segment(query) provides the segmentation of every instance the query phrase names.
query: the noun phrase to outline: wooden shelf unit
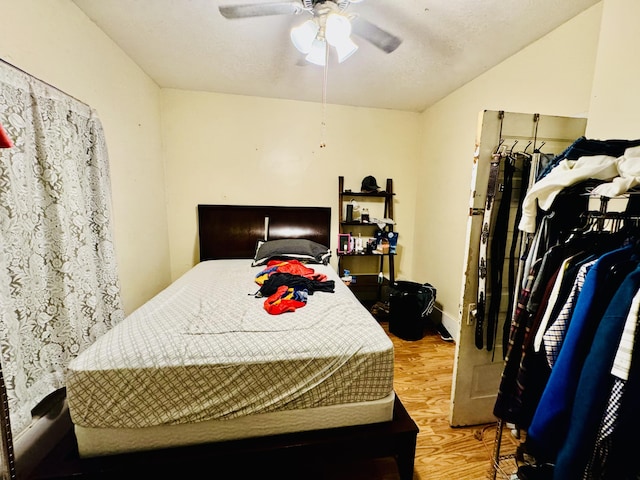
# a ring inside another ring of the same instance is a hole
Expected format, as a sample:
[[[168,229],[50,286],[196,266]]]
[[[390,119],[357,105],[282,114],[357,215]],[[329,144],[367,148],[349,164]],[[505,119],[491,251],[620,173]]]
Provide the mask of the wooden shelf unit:
[[[350,270],[352,275],[356,277],[356,281],[349,286],[364,305],[370,306],[377,301],[383,300],[383,287],[395,283],[395,253],[342,253],[338,251],[338,270],[341,276],[347,262],[350,267],[353,263],[351,259],[369,257],[379,257],[379,263],[376,274],[366,273],[360,273],[356,270]],[[392,179],[386,179],[385,190],[374,192],[344,191],[344,177],[339,175],[338,180],[339,220],[339,232],[343,234],[363,229],[372,236],[379,227],[376,223],[372,223],[357,221],[346,221],[345,207],[353,199],[373,200],[381,199],[384,204],[379,206],[382,211],[382,218],[387,218],[393,220],[393,200],[394,196]],[[388,262],[388,278],[384,277],[382,282],[378,281],[379,273],[384,273],[384,262],[386,258]],[[382,230],[386,232],[394,232],[394,224],[387,224]]]

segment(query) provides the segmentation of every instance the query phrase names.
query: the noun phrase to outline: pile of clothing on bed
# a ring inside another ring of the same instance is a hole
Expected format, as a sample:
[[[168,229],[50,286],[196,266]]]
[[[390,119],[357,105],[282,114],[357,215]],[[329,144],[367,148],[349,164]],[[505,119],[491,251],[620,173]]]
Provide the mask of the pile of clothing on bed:
[[[257,298],[266,297],[264,307],[267,312],[274,315],[293,311],[306,305],[308,297],[318,291],[333,293],[335,288],[335,281],[327,279],[326,275],[317,272],[297,260],[272,260],[267,263],[266,268],[256,275],[255,281],[261,287],[255,295]]]

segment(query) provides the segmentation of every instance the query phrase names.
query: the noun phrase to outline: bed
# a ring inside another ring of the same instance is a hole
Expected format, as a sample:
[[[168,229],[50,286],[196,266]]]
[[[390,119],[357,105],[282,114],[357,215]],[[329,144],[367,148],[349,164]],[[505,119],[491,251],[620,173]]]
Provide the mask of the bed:
[[[401,479],[412,479],[417,428],[393,391],[393,344],[378,323],[360,304],[329,264],[331,208],[210,205],[198,205],[199,263],[131,315],[74,360],[70,365],[66,391],[73,431],[58,447],[74,453],[53,452],[36,471],[36,479],[45,470],[75,471],[74,475],[138,473],[154,468],[184,475],[188,468],[216,458],[259,461],[291,466],[304,459],[306,466],[330,455],[336,458],[395,457]],[[265,280],[272,271],[305,273],[304,284],[310,293],[293,307],[285,303],[293,296],[255,295],[261,288],[256,279]],[[286,305],[291,311],[272,313],[271,305]]]

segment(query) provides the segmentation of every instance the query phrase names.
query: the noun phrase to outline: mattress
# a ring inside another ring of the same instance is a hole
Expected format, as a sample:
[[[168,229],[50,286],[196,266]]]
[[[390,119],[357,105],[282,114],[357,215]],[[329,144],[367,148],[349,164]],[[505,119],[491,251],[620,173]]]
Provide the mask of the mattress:
[[[240,425],[235,434],[223,433],[220,440],[263,434],[256,419],[276,418],[275,424],[286,423],[281,416],[289,413],[293,419],[305,412],[334,412],[334,426],[391,420],[393,399],[393,345],[381,326],[361,305],[330,266],[309,265],[335,282],[335,292],[318,291],[308,297],[307,305],[292,312],[272,316],[263,309],[264,299],[254,297],[258,287],[254,280],[262,268],[252,267],[250,260],[216,260],[201,262],[103,336],[70,363],[67,381],[69,410],[77,432],[81,455],[105,454],[99,447],[88,446],[83,450],[83,437],[119,432],[125,435],[149,433],[162,427],[192,431],[208,423],[224,424],[235,419]],[[308,418],[295,427],[297,420],[292,420],[288,431],[317,428]],[[352,413],[341,419],[340,409],[356,411],[361,407],[369,412],[361,418]],[[143,440],[142,445],[114,447],[142,449],[148,443]],[[185,436],[180,442],[190,443]]]
[[[377,400],[295,410],[284,410],[253,415],[224,420],[211,420],[194,423],[163,425],[141,428],[94,428],[75,425],[74,429],[81,457],[90,457],[208,443],[332,428],[371,424],[392,420],[395,395],[392,391],[387,397]]]

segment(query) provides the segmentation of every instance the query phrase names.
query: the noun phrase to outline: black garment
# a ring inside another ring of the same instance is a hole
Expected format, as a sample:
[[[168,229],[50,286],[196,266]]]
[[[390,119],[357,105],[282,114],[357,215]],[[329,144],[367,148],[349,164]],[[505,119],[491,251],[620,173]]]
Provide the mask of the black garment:
[[[589,195],[585,195],[597,186],[606,182],[603,180],[589,179],[564,188],[555,198],[548,212],[545,212],[548,218],[549,216],[547,230],[550,232],[546,249],[555,244],[564,242],[574,232],[584,227],[586,223],[587,219],[586,213],[589,209]]]
[[[517,471],[517,479],[522,480],[553,480],[553,473],[554,469],[553,465],[549,464],[527,464],[519,467]]]
[[[296,275],[288,273],[273,273],[263,284],[256,295],[256,297],[268,297],[275,293],[280,286],[285,285],[289,287],[301,287],[307,290],[311,296],[315,291],[334,292],[335,286],[335,282],[332,280],[321,281],[309,279],[300,275]]]

